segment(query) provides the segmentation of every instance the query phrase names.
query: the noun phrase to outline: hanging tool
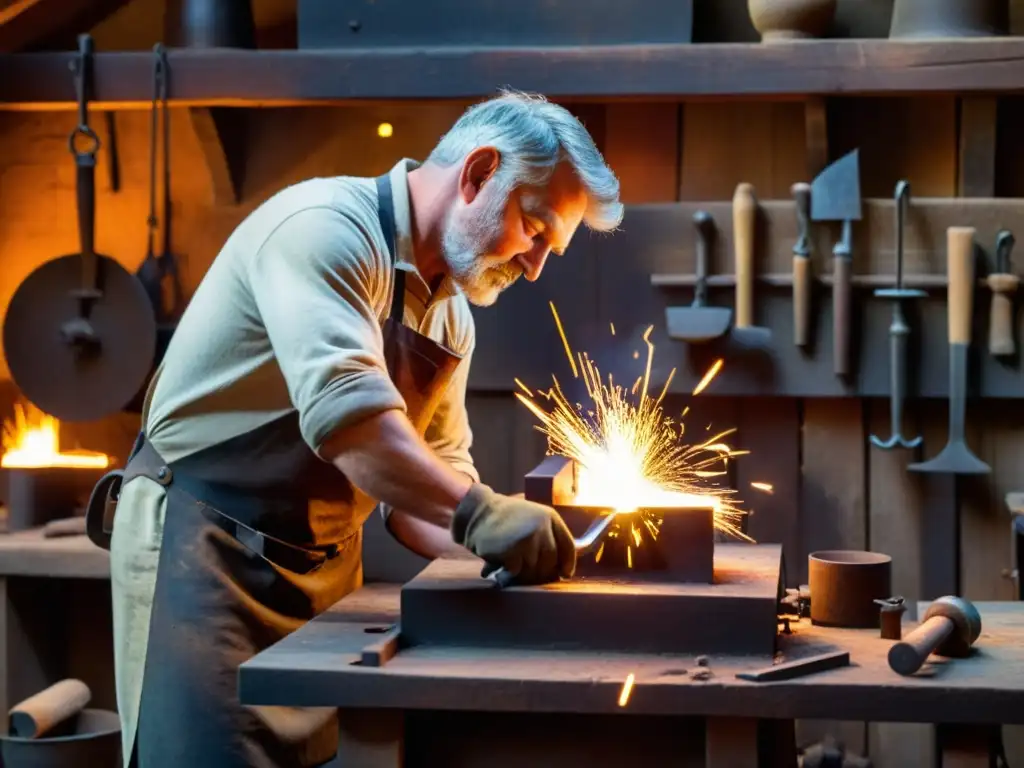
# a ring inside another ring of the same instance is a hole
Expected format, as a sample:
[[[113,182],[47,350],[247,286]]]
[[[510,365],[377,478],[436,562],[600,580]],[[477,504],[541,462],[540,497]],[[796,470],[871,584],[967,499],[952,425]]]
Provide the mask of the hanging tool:
[[[948,326],[950,371],[949,394],[949,432],[947,444],[937,457],[925,462],[912,464],[907,469],[917,472],[961,474],[988,474],[992,469],[971,451],[965,442],[965,422],[967,378],[975,277],[974,250],[975,229],[971,227],[949,227],[947,231],[948,289]]]
[[[809,225],[811,186],[801,181],[792,186],[791,191],[794,198],[799,231],[797,240],[793,247],[793,276],[794,342],[796,346],[802,347],[809,344],[811,288],[812,283],[811,266],[811,248],[809,234]]]
[[[1011,271],[1010,255],[1015,243],[1014,235],[1009,230],[1001,230],[997,235],[995,249],[995,271],[987,276],[987,284],[992,292],[988,343],[989,353],[994,357],[1015,355],[1014,326],[1014,301],[1013,296],[1017,289],[1020,278]]]
[[[736,188],[733,200],[733,214],[735,261],[735,316],[733,337],[738,339],[742,344],[758,347],[767,345],[771,337],[771,329],[754,325],[754,304],[755,242],[757,203],[753,186],[743,181]]]
[[[925,291],[905,288],[903,282],[905,210],[909,203],[910,187],[908,181],[902,180],[897,183],[895,192],[896,210],[896,283],[894,288],[875,290],[875,297],[892,299],[892,320],[889,328],[890,348],[890,393],[891,435],[886,441],[872,434],[870,439],[875,446],[884,449],[891,449],[896,447],[915,448],[921,444],[923,437],[905,438],[902,434],[903,412],[906,384],[906,368],[907,342],[910,330],[904,316],[903,301],[907,299],[920,298],[927,296]]]
[[[859,172],[859,150],[855,149],[825,168],[813,181],[811,187],[811,220],[816,221],[842,221],[842,235],[833,248],[833,345],[834,371],[837,376],[846,377],[851,373],[852,291],[852,222],[862,218]]]
[[[160,363],[172,337],[185,304],[175,256],[171,249],[171,234],[170,137],[169,110],[167,105],[169,70],[165,47],[159,43],[153,48],[153,97],[151,109],[150,146],[150,184],[147,244],[147,252],[136,274],[146,291],[157,321],[157,341],[152,369],[133,399],[124,409],[129,412],[141,412],[149,380]],[[161,216],[157,217],[157,195],[158,155],[160,159],[161,197]],[[158,229],[162,234],[160,254],[156,253],[156,241]]]
[[[707,277],[713,238],[715,234],[715,223],[710,214],[700,209],[694,215],[693,220],[697,233],[696,256],[696,275],[694,301],[690,307],[670,307],[666,309],[666,322],[669,338],[692,342],[704,342],[721,336],[728,330],[732,320],[732,310],[726,307],[717,307],[707,306]]]
[[[26,398],[46,413],[64,421],[94,421],[119,411],[135,395],[151,367],[156,341],[155,317],[140,281],[112,258],[95,252],[95,167],[100,140],[88,121],[92,79],[93,40],[88,34],[79,36],[79,52],[72,65],[78,104],[78,123],[69,138],[69,148],[75,160],[77,205],[79,218],[80,253],[57,258],[41,265],[18,287],[9,304],[3,330],[4,350],[12,377]]]

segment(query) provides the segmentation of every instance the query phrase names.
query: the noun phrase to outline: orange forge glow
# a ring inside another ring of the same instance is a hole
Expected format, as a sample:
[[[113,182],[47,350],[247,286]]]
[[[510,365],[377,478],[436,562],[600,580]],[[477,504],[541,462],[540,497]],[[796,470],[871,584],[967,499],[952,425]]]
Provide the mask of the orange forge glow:
[[[104,469],[110,464],[110,457],[101,453],[80,450],[65,452],[59,451],[59,422],[53,417],[43,413],[33,406],[15,404],[14,420],[4,420],[2,439],[4,451],[0,464],[3,468],[32,468],[55,467],[91,469]]]
[[[717,486],[713,478],[727,477],[729,459],[748,452],[731,449],[725,439],[737,430],[731,429],[712,434],[693,444],[684,444],[686,408],[678,424],[665,414],[661,405],[676,370],[672,369],[657,398],[648,393],[654,348],[649,336],[654,327],[649,327],[642,338],[648,348],[643,372],[629,388],[616,384],[611,374],[604,380],[597,367],[585,352],[574,355],[552,302],[552,312],[575,378],[582,376],[591,402],[586,410],[581,404],[571,405],[554,376],[552,389],[534,392],[517,378],[517,397],[541,422],[536,428],[547,436],[550,452],[573,459],[577,467],[577,487],[574,505],[611,509],[623,520],[614,524],[609,536],[627,536],[637,547],[647,538],[656,539],[661,520],[659,510],[714,507],[715,528],[738,538],[752,540],[739,528],[744,511],[738,509],[734,490]],[[720,359],[714,364],[694,390],[694,396],[705,390],[724,365]],[[545,399],[551,405],[545,410],[535,396]],[[770,491],[770,484],[758,483],[757,490]],[[596,555],[599,561],[603,548]]]

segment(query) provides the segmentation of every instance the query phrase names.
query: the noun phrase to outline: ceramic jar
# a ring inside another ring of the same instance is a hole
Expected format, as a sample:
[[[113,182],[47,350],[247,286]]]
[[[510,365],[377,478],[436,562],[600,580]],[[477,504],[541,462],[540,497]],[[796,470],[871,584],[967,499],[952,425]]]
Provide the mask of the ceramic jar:
[[[991,36],[1007,34],[1009,25],[1009,0],[895,0],[889,38],[937,38]]]
[[[833,20],[836,10],[837,0],[748,0],[748,9],[753,26],[760,33],[763,42],[767,42],[819,38],[826,34]]]

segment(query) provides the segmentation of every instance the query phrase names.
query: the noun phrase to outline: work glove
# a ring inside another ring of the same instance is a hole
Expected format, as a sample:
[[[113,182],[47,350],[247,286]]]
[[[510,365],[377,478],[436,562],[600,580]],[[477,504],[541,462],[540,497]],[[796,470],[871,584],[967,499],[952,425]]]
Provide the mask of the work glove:
[[[485,561],[482,576],[486,577],[493,573],[499,586],[513,584],[536,584],[554,581],[560,577],[571,578],[576,566],[576,549],[572,534],[558,513],[552,507],[497,493],[487,486],[478,483],[473,485],[455,510],[451,525],[452,539]]]

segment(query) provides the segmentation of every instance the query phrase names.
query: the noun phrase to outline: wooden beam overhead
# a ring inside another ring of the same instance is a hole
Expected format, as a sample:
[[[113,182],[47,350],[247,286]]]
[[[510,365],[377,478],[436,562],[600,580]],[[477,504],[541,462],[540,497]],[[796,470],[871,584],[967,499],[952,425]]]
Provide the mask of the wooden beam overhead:
[[[380,100],[454,100],[486,97],[502,86],[538,91],[554,98],[608,99],[613,98],[803,98],[808,95],[891,95],[917,93],[992,93],[1024,90],[1024,38],[971,38],[933,42],[911,42],[880,40],[827,40],[782,44],[681,44],[515,48],[415,48],[320,50],[171,50],[168,58],[174,75],[170,99],[179,106],[265,106]],[[73,84],[66,67],[74,52],[0,55],[0,109],[57,109],[73,107]],[[95,62],[95,101],[129,107],[148,105],[151,88],[148,52],[97,53]]]
[[[127,0],[9,0],[0,3],[0,52],[10,53],[32,48],[67,33],[70,29],[78,32],[90,29],[126,4]],[[0,63],[0,73],[5,69]]]

